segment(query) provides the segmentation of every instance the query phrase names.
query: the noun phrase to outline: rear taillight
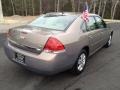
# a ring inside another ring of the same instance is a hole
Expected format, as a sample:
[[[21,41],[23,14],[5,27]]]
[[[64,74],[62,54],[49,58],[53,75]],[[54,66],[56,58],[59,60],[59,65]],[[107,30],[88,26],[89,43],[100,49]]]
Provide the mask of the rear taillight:
[[[58,40],[56,38],[50,37],[45,45],[44,50],[51,51],[60,51],[65,49],[64,45]]]

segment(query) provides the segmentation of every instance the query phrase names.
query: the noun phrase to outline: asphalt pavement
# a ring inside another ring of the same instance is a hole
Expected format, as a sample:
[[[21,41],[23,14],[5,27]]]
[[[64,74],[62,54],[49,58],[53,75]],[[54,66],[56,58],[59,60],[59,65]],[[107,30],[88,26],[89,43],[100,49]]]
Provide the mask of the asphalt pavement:
[[[50,76],[43,76],[29,71],[15,64],[9,60],[7,58],[4,52],[3,48],[3,44],[5,40],[5,34],[0,34],[0,90],[120,90],[120,23],[113,23],[115,24],[110,24],[110,25],[114,31],[112,46],[108,48],[103,48],[93,55],[88,59],[87,65],[83,73],[82,73],[78,76],[76,76],[72,75],[69,71],[63,72],[56,75]]]

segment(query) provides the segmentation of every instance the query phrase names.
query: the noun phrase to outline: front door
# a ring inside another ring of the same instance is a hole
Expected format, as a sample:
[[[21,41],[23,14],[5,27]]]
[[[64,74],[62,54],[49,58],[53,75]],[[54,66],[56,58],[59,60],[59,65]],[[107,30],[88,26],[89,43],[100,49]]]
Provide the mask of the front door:
[[[101,36],[101,44],[100,42],[101,46],[105,45],[108,40],[109,36],[109,34],[107,26],[103,20],[98,16],[95,16],[96,23],[98,27],[99,32],[100,30]]]

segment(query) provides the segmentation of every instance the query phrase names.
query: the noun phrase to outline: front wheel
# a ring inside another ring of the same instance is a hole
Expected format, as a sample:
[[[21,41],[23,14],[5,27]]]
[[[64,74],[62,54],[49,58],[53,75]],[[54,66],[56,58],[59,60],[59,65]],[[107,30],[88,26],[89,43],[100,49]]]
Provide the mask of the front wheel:
[[[111,36],[110,34],[109,39],[105,46],[107,48],[111,46],[112,42],[112,34]]]
[[[74,66],[73,67],[72,72],[77,75],[81,73],[84,69],[86,64],[87,54],[85,50],[82,50],[78,58],[77,59],[77,60]]]

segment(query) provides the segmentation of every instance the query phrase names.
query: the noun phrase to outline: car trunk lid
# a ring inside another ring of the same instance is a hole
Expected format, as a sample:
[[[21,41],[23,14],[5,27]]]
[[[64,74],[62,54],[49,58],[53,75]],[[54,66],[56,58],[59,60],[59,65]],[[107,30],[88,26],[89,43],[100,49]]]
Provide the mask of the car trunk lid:
[[[33,50],[34,52],[33,48],[34,49],[40,52],[44,47],[44,46],[46,43],[49,37],[53,35],[54,34],[56,34],[55,30],[54,33],[50,30],[45,29],[45,30],[42,28],[35,27],[31,26],[19,26],[21,27],[13,28],[14,29],[10,30],[9,35],[9,40],[15,47],[15,45],[17,46],[21,46],[23,50],[24,49],[27,48],[27,49],[31,49],[31,51]],[[59,32],[60,31],[56,32],[59,33]]]

